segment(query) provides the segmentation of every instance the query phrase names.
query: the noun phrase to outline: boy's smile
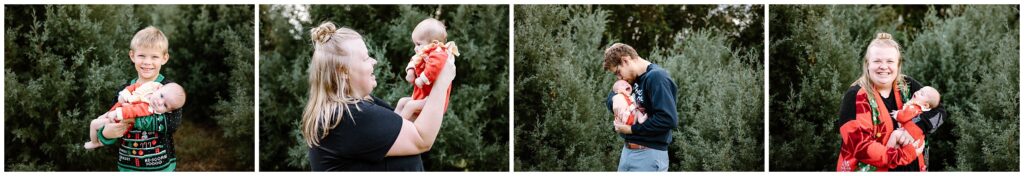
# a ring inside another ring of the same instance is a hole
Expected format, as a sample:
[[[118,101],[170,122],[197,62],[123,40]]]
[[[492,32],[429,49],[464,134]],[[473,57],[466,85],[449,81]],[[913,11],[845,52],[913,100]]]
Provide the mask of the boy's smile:
[[[134,50],[130,51],[131,60],[134,64],[134,67],[138,74],[140,82],[154,81],[159,74],[161,66],[166,63],[169,57],[165,49],[151,48],[141,48]]]

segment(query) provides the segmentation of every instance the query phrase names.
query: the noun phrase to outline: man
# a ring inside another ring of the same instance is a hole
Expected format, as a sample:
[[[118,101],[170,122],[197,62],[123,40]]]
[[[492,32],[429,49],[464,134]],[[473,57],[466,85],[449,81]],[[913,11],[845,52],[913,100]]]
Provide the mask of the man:
[[[631,46],[620,43],[616,43],[605,50],[604,66],[606,70],[615,74],[617,78],[631,83],[633,87],[632,98],[639,106],[638,110],[647,114],[649,118],[644,122],[631,125],[615,124],[615,129],[626,142],[622,150],[618,167],[618,171],[668,171],[668,146],[672,141],[671,130],[677,126],[678,122],[676,107],[676,94],[677,86],[669,76],[668,72],[659,66],[639,57],[636,51]],[[611,111],[611,101],[616,92],[610,92],[606,101],[609,111]]]

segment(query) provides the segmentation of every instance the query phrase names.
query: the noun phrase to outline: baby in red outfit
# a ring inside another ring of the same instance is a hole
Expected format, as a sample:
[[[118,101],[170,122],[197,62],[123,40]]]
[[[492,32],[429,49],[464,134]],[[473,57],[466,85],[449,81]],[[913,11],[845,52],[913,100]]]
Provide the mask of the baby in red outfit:
[[[184,104],[185,100],[185,95],[184,90],[180,85],[173,83],[165,85],[154,82],[148,82],[146,83],[136,83],[127,87],[119,93],[119,102],[109,109],[109,111],[93,120],[90,124],[90,141],[84,144],[84,148],[89,149],[97,148],[102,146],[97,137],[97,130],[109,122],[115,122],[128,121],[129,125],[133,123],[135,118],[149,116],[155,114],[160,114],[181,108]],[[132,129],[129,126],[128,130]]]
[[[411,99],[406,98],[400,99],[396,110],[404,117],[411,120],[416,119],[412,111],[418,108],[405,108],[405,105],[410,103],[410,101],[422,101],[432,90],[432,84],[440,74],[451,54],[458,57],[459,53],[454,42],[448,42],[446,29],[442,22],[432,18],[428,18],[420,22],[414,29],[412,33],[411,38],[415,45],[416,54],[411,59],[406,68],[407,74],[405,79],[413,85],[413,93]],[[448,100],[445,100],[445,109],[447,109]],[[450,94],[450,87],[446,90],[446,94]],[[422,105],[422,103],[413,103],[411,104]]]

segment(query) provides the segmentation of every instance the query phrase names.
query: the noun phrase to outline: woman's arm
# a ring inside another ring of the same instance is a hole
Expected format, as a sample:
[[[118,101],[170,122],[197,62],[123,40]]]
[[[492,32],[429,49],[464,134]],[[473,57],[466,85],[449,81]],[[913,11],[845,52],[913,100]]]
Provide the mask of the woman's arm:
[[[403,119],[402,127],[394,144],[388,152],[386,156],[402,156],[419,154],[427,151],[432,147],[440,128],[443,118],[443,114],[445,110],[445,101],[448,99],[447,94],[450,87],[451,83],[455,76],[455,70],[454,59],[448,59],[447,63],[436,81],[433,85],[432,91],[425,100],[425,104],[420,114],[415,122]]]

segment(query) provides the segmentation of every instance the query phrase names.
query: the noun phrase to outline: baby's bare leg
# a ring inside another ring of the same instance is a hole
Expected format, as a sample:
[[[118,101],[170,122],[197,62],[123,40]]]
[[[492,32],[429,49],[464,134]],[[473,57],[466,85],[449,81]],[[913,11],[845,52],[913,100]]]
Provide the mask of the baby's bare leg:
[[[97,148],[103,146],[102,143],[99,142],[97,134],[97,130],[98,130],[106,124],[106,123],[110,121],[106,118],[107,114],[104,114],[91,121],[90,124],[89,133],[90,141],[85,143],[83,147],[87,149],[92,149]]]

